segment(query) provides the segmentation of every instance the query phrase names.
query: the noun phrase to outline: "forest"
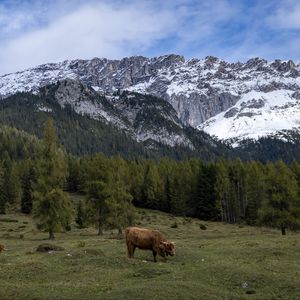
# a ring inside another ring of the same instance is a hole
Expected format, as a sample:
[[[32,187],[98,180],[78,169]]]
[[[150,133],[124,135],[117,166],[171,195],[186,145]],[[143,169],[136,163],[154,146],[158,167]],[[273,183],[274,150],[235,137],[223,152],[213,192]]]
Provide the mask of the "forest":
[[[223,159],[207,162],[195,158],[178,161],[168,158],[152,159],[126,159],[120,156],[107,156],[100,153],[79,157],[68,153],[57,141],[55,125],[52,119],[48,119],[44,126],[42,140],[10,127],[0,126],[0,144],[0,213],[4,214],[9,211],[20,211],[25,214],[31,214],[40,230],[48,231],[49,239],[55,239],[55,232],[70,230],[70,223],[75,219],[79,227],[95,225],[100,236],[106,228],[115,228],[121,232],[123,228],[135,223],[135,207],[143,207],[170,213],[180,216],[198,218],[202,220],[219,221],[230,223],[240,223],[257,226],[261,225],[278,228],[284,236],[287,230],[300,229],[300,163],[294,160],[289,166],[280,160],[263,164],[257,161],[244,162],[240,159]],[[74,204],[70,199],[70,193],[85,195],[85,200]]]

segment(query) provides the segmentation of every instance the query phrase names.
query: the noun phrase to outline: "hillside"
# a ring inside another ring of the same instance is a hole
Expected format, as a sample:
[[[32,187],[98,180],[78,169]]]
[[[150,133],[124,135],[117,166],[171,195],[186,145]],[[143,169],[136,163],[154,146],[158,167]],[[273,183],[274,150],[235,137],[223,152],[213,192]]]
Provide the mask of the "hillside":
[[[45,64],[26,70],[15,73],[0,76],[0,95],[6,97],[19,91],[36,91],[41,87],[67,78],[74,79],[93,87],[96,91],[111,92],[118,90],[128,90],[156,96],[162,98],[173,106],[183,124],[195,127],[200,126],[206,131],[226,140],[234,137],[240,139],[247,137],[256,139],[274,133],[279,130],[298,128],[298,119],[296,115],[298,107],[300,80],[300,65],[290,60],[286,61],[277,60],[271,61],[256,57],[244,62],[230,63],[216,57],[209,56],[203,59],[195,59],[186,60],[183,56],[171,54],[150,58],[139,56],[127,57],[120,60],[111,60],[103,58],[95,58],[91,60],[76,60]],[[253,122],[257,118],[263,120],[267,119],[267,124],[261,124],[261,121]],[[234,120],[229,119],[229,113],[223,116],[229,109]],[[228,121],[232,123],[229,128],[223,124]],[[224,123],[216,123],[217,119],[221,119]],[[291,120],[290,115],[293,111],[294,115]],[[249,121],[251,126],[247,129]],[[221,130],[222,134],[215,131]]]
[[[95,228],[77,229],[73,224],[70,232],[58,234],[54,244],[64,247],[65,251],[40,253],[34,251],[38,245],[44,243],[47,234],[36,230],[30,217],[22,215],[8,215],[0,219],[0,243],[4,244],[8,250],[0,254],[1,271],[0,276],[0,299],[11,299],[177,299],[298,299],[300,295],[299,267],[300,257],[299,234],[290,233],[284,238],[276,231],[270,229],[206,222],[194,219],[181,218],[162,213],[145,210],[138,210],[137,225],[161,230],[167,237],[176,242],[176,255],[168,259],[167,263],[153,263],[151,251],[136,250],[135,260],[129,261],[126,256],[126,249],[124,240],[118,236],[116,232],[106,231],[103,238],[97,237]],[[206,224],[207,230],[200,230],[199,224]],[[173,228],[176,222],[178,228]]]
[[[20,129],[41,137],[43,124],[48,117],[53,118],[57,127],[59,142],[65,147],[67,151],[77,155],[82,155],[102,152],[108,155],[120,154],[126,157],[149,157],[154,158],[165,156],[181,159],[189,157],[197,157],[206,160],[210,160],[220,156],[231,157],[232,155],[230,148],[212,139],[207,134],[182,125],[172,107],[167,102],[152,96],[126,92],[109,96],[100,95],[86,86],[74,81],[68,80],[44,87],[37,94],[27,93],[18,93],[2,100],[0,104],[0,123]]]
[[[41,95],[40,88],[54,92],[54,99],[63,107],[70,105],[75,112],[106,123],[123,130],[134,140],[160,152],[158,143],[169,149],[161,151],[178,159],[187,155],[169,154],[180,148],[186,148],[183,152],[201,152],[200,157],[211,158],[222,156],[228,157],[237,155],[244,159],[251,158],[263,161],[282,159],[288,161],[296,160],[300,144],[290,137],[299,134],[299,111],[300,65],[290,60],[286,61],[277,60],[271,61],[256,57],[244,63],[230,63],[218,58],[210,56],[203,59],[194,59],[186,60],[183,56],[171,54],[152,58],[139,56],[127,57],[120,60],[111,60],[103,58],[95,58],[91,60],[73,60],[46,64],[14,73],[0,76],[0,98],[7,99],[19,92],[28,92]],[[228,154],[228,148],[215,140],[219,140],[237,149],[234,153]],[[279,149],[269,154],[270,145],[275,145],[275,149],[284,148],[288,154],[284,154]],[[100,147],[92,147],[88,152],[98,151]],[[201,130],[198,135],[192,128]],[[197,140],[203,147],[199,150]],[[246,148],[245,143],[252,146]],[[85,153],[85,149],[78,152]],[[57,86],[57,82],[62,82]]]

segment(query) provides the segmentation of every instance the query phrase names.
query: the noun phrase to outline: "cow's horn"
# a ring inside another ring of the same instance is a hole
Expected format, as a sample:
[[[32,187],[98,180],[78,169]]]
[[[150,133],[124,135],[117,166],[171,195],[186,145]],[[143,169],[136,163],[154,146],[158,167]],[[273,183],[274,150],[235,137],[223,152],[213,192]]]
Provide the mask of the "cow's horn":
[[[165,245],[169,244],[166,242],[165,242],[161,242]]]

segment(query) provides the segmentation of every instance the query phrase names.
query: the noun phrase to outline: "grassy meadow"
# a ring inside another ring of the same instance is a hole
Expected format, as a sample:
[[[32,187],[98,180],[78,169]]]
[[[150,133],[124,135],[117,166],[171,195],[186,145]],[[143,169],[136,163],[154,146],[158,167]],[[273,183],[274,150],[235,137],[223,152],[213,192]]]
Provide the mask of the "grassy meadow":
[[[114,231],[106,231],[104,237],[98,237],[96,228],[77,229],[74,224],[69,232],[56,234],[56,240],[51,243],[62,247],[66,250],[42,253],[36,251],[37,246],[47,242],[47,234],[37,230],[31,218],[23,215],[11,214],[0,216],[0,244],[6,245],[7,251],[0,253],[0,299],[163,299],[300,299],[300,233],[287,232],[287,236],[281,236],[279,231],[270,229],[208,222],[193,219],[181,218],[158,212],[138,209],[138,226],[161,230],[167,237],[176,243],[176,255],[168,259],[167,264],[161,261],[154,263],[151,251],[144,251],[137,249],[133,260],[127,259],[125,240]],[[206,226],[206,231],[200,228],[201,223]]]

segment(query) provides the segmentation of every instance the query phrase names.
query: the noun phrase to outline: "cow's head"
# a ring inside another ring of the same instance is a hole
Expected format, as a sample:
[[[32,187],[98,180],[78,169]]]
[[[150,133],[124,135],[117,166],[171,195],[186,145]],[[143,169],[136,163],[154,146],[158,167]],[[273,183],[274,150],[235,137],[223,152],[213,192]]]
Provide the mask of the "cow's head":
[[[175,245],[174,243],[170,241],[165,241],[167,242],[163,242],[163,244],[165,249],[165,253],[168,257],[168,255],[173,256],[175,255]]]

